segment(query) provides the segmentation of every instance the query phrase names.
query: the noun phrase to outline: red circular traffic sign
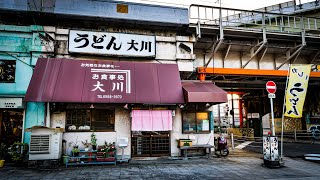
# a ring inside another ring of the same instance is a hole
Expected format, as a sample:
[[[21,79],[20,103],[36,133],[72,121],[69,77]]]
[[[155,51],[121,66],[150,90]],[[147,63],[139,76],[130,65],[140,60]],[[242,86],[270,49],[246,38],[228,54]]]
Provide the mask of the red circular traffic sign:
[[[266,89],[269,93],[274,94],[276,91],[276,85],[274,81],[268,81],[266,84]]]

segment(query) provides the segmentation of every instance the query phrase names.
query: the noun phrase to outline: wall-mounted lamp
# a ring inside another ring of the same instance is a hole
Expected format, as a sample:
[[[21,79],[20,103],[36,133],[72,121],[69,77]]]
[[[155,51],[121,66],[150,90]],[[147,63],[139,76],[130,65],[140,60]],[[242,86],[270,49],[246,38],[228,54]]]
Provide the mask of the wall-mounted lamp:
[[[94,107],[93,103],[92,105],[91,103],[90,109],[93,109]]]
[[[180,109],[182,109],[186,106],[184,104],[180,104],[178,105]]]
[[[179,49],[180,48],[188,52],[189,53],[191,53],[191,48],[185,44],[184,43],[180,43],[179,45]]]
[[[128,104],[126,104],[122,107],[125,109],[129,109],[128,106]]]

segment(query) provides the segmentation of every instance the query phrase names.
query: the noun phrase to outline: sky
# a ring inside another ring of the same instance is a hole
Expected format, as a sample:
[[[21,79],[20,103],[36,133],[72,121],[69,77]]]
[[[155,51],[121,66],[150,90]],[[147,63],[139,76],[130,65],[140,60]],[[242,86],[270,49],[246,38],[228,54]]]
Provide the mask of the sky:
[[[293,1],[291,0],[221,0],[221,6],[224,7],[240,9],[251,10],[260,8],[276,4],[279,4],[284,2]],[[215,6],[220,6],[219,0],[121,0],[119,1],[133,2],[140,3],[153,4],[162,5],[173,6],[184,7],[188,7],[192,4],[204,5]],[[301,2],[302,3],[313,1],[316,1],[314,0],[296,0],[297,3]]]

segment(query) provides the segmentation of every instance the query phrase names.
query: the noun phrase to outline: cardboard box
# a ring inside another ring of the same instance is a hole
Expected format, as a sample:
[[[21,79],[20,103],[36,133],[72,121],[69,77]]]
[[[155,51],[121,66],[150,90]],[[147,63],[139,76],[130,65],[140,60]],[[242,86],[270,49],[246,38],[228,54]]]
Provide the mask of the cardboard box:
[[[188,139],[180,139],[179,142],[179,147],[186,146],[192,146],[192,140]]]

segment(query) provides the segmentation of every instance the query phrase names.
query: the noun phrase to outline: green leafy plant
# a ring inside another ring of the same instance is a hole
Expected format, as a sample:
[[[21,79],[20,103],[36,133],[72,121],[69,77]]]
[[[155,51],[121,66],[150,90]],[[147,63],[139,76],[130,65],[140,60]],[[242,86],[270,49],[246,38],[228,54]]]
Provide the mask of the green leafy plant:
[[[99,145],[98,148],[98,152],[100,153],[104,153],[102,154],[103,158],[111,157],[114,156],[116,150],[114,141],[113,143],[109,143],[105,141],[104,144],[105,145]]]
[[[95,133],[94,135],[94,131],[91,135],[91,145],[96,146],[97,144],[97,139]]]
[[[115,142],[111,143],[107,143],[109,142],[105,141],[105,147],[106,151],[104,152],[114,152],[116,150],[115,147]]]
[[[72,151],[72,153],[79,153],[81,151],[77,148],[73,148]]]
[[[27,143],[15,142],[15,143],[11,145],[8,149],[8,153],[11,155],[11,159],[16,162],[22,161],[25,158],[29,148]]]

